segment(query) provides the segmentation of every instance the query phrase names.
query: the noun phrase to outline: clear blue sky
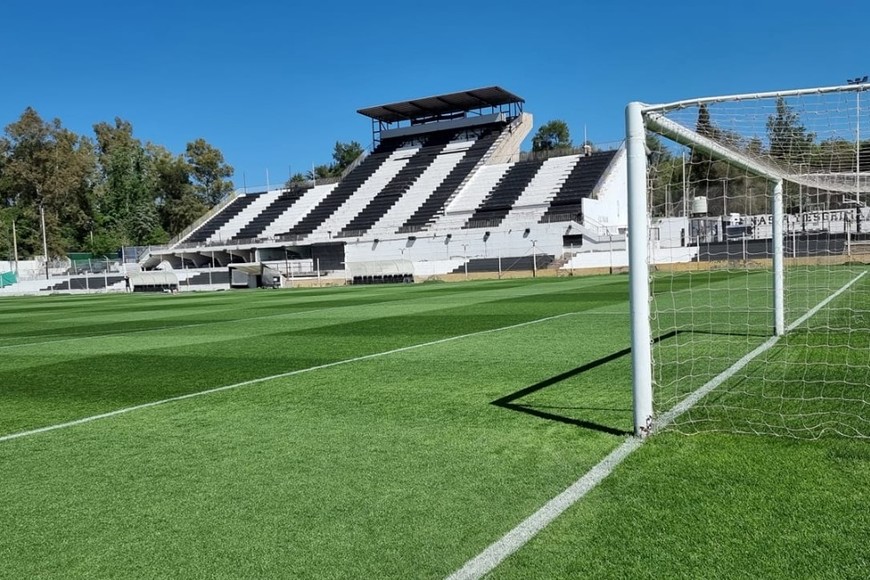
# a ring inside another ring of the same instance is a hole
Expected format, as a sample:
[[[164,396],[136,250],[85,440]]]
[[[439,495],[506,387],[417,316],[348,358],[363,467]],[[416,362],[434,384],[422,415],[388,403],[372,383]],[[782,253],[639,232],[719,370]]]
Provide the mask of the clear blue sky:
[[[235,185],[264,185],[268,169],[272,185],[283,182],[288,174],[330,161],[334,142],[356,140],[368,147],[372,126],[355,111],[362,107],[497,84],[523,97],[538,126],[550,119],[567,120],[575,143],[582,140],[584,124],[593,143],[621,140],[624,105],[630,101],[661,102],[697,96],[842,84],[847,78],[870,73],[866,32],[870,3],[857,0],[807,1],[723,0],[718,2],[554,1],[452,2],[375,1],[371,2],[155,1],[144,2],[4,0],[2,10],[0,107],[2,127],[16,120],[28,105],[47,119],[58,118],[71,130],[92,135],[92,124],[120,117],[133,123],[135,136],[181,153],[188,141],[201,137],[221,150],[235,170]]]

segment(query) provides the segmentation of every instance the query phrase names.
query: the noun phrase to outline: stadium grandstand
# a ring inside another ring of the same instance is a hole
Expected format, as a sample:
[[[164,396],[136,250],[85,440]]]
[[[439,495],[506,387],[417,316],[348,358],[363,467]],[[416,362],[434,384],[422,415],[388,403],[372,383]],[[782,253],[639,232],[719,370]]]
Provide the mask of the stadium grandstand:
[[[519,272],[523,275],[625,265],[626,181],[624,148],[605,151],[586,149],[530,154],[521,154],[521,145],[533,127],[532,115],[524,111],[525,99],[495,86],[364,108],[357,111],[372,122],[372,146],[336,180],[311,181],[263,191],[236,191],[167,245],[149,248],[138,255],[135,264],[123,264],[119,277],[102,279],[101,288],[124,289],[131,272],[155,270],[173,271],[178,277],[180,290],[287,286],[309,283],[363,283],[420,281],[434,277]],[[52,291],[83,287],[81,282],[52,283]]]
[[[258,264],[280,273],[282,286],[309,279],[364,283],[404,281],[454,274],[521,271],[534,273],[538,269],[601,266],[600,258],[581,265],[583,253],[593,256],[591,249],[624,251],[625,215],[624,151],[618,150],[521,159],[520,145],[532,129],[532,116],[524,111],[524,99],[498,86],[364,108],[357,111],[372,122],[373,149],[359,158],[336,183],[303,183],[294,187],[247,193],[237,192],[165,248],[153,248],[140,260],[143,269],[168,268],[196,273],[195,282],[208,284],[208,270],[222,273],[218,285],[227,286],[226,271],[233,264]],[[271,285],[274,281],[253,275],[249,285]],[[243,271],[234,266],[233,277]]]

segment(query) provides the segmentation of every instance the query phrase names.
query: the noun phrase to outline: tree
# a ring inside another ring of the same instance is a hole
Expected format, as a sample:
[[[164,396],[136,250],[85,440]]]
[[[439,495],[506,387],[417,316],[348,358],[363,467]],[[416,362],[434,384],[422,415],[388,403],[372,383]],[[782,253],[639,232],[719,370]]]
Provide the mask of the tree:
[[[553,120],[541,126],[532,141],[532,148],[535,152],[569,148],[572,146],[569,129],[567,123],[561,120]]]
[[[295,188],[303,185],[309,181],[305,174],[297,172],[290,177],[285,183],[285,189]]]
[[[352,141],[348,143],[343,143],[337,141],[334,148],[333,157],[334,162],[331,168],[331,173],[336,177],[341,176],[345,169],[351,165],[364,151],[363,147],[356,141]]]
[[[786,162],[795,163],[806,160],[815,138],[814,134],[808,132],[806,128],[801,124],[799,116],[786,102],[784,98],[778,97],[776,104],[776,113],[769,116],[767,122],[767,130],[771,156]]]
[[[83,241],[83,226],[90,221],[87,211],[90,207],[89,196],[95,173],[95,160],[93,146],[90,141],[63,128],[59,119],[45,122],[34,109],[28,107],[17,121],[7,126],[0,149],[3,153],[3,176],[0,185],[6,205],[15,208],[16,222],[21,231],[19,248],[23,256],[42,254],[40,214],[44,213],[47,244],[50,255],[58,255]]]
[[[177,235],[209,209],[196,193],[190,179],[191,167],[181,155],[175,156],[163,147],[150,145],[151,151],[150,155],[153,159],[156,181],[156,188],[161,228],[171,236]]]
[[[98,225],[98,230],[110,230],[108,238],[113,239],[120,245],[143,245],[152,239],[151,232],[144,231],[150,223],[153,229],[157,227],[156,190],[156,180],[153,162],[145,146],[133,136],[133,128],[130,123],[116,117],[113,125],[102,122],[94,125],[102,182],[95,188],[97,204],[94,220]]]
[[[319,165],[314,167],[312,171],[308,171],[306,175],[308,180],[316,180],[329,178],[334,176],[333,170],[332,166],[328,165]]]
[[[204,203],[211,207],[217,204],[234,189],[233,183],[229,179],[233,174],[233,168],[225,162],[223,155],[220,151],[209,144],[204,139],[200,138],[187,144],[185,156],[187,162],[190,166],[194,189]]]

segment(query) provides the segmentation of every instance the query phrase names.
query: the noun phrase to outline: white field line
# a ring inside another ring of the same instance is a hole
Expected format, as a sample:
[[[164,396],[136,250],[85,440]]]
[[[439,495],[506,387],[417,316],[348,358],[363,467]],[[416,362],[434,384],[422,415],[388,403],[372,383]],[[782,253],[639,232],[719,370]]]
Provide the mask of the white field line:
[[[165,404],[230,390],[278,379],[299,375],[310,372],[377,358],[463,339],[478,336],[515,329],[585,313],[581,311],[561,314],[510,325],[493,329],[489,329],[399,348],[310,367],[213,388],[205,390],[124,408],[67,422],[1,436],[0,443],[7,441],[84,424]]]
[[[446,580],[477,580],[494,570],[504,560],[523,546],[538,533],[605,479],[623,460],[642,445],[643,439],[630,437],[573,484],[495,542],[450,575]],[[704,396],[735,374],[755,358],[775,345],[781,337],[772,337],[661,416],[656,423],[655,432],[666,427],[694,405]],[[864,271],[787,327],[787,331],[791,331],[811,317],[844,292],[868,272]]]

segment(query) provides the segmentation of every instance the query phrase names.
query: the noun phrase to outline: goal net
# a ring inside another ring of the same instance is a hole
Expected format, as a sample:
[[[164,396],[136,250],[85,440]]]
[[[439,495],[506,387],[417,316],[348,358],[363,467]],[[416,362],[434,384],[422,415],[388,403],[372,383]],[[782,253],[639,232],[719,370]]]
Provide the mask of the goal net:
[[[866,83],[840,87],[702,99],[652,106],[634,103],[627,108],[635,429],[640,436],[662,427],[687,432],[720,431],[814,438],[836,435],[870,438],[870,150],[870,139],[862,141],[861,128],[870,136],[870,98],[861,109]]]

